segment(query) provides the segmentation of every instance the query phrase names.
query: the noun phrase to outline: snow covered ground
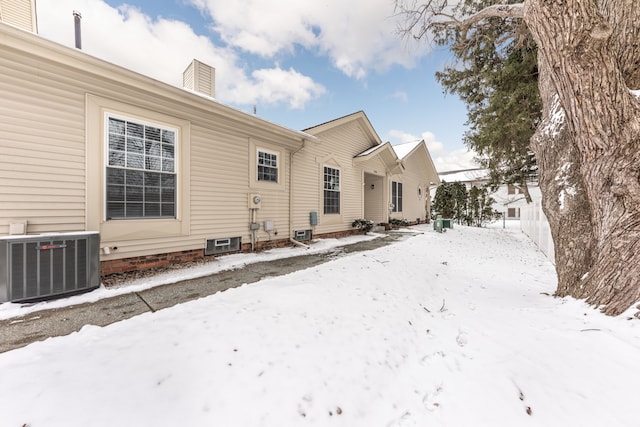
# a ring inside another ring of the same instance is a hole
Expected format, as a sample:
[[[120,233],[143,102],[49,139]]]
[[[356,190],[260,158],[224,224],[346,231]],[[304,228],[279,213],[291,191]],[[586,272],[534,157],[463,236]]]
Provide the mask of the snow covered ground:
[[[638,426],[638,385],[640,381],[640,322],[627,316],[607,317],[577,300],[553,298],[555,278],[552,264],[516,229],[458,227],[438,235],[427,225],[411,229],[425,233],[374,251],[351,254],[317,267],[252,284],[153,313],[149,313],[102,328],[89,325],[76,333],[0,354],[0,426],[56,427],[123,426],[494,426]]]

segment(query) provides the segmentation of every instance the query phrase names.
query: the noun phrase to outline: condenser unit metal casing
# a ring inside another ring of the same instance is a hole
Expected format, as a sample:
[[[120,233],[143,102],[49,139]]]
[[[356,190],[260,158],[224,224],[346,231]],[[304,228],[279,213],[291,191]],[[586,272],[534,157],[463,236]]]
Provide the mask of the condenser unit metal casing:
[[[100,283],[100,238],[98,232],[76,232],[70,233],[11,236],[0,237],[0,303],[9,301],[18,302],[48,299],[82,292],[98,287]]]

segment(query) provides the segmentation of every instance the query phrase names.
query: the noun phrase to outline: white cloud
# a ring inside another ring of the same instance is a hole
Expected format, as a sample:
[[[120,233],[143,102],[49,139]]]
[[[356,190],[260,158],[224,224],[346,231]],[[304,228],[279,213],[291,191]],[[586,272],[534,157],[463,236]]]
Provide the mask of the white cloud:
[[[214,21],[213,28],[230,45],[251,53],[269,58],[279,54],[293,52],[297,45],[312,50],[318,54],[328,56],[336,67],[350,77],[363,78],[369,69],[384,70],[393,64],[412,66],[419,55],[407,48],[396,32],[398,19],[393,17],[394,11],[393,2],[388,0],[352,0],[347,4],[342,0],[306,1],[276,0],[239,0],[232,2],[225,0],[188,0],[195,6],[199,8]],[[426,43],[416,44],[415,49],[426,50]]]
[[[285,70],[279,68],[255,70],[252,74],[252,82],[246,81],[239,85],[236,92],[239,97],[236,102],[244,104],[259,102],[263,104],[277,104],[283,102],[287,102],[291,108],[300,109],[304,107],[305,103],[316,97],[322,95],[325,91],[324,87],[316,83],[310,78],[299,73],[293,69]]]
[[[391,98],[399,100],[404,103],[408,102],[408,95],[406,92],[402,91],[395,91],[391,96]]]
[[[425,131],[418,137],[412,134],[399,130],[391,130],[388,135],[388,139],[394,144],[398,144],[420,140],[424,140],[437,171],[442,172],[467,169],[478,168],[479,166],[475,161],[476,153],[465,148],[452,151],[447,151],[444,144],[437,140],[436,136],[431,132]]]
[[[422,133],[422,138],[425,142],[430,152],[435,154],[439,155],[444,152],[444,144],[436,139],[435,135],[432,132],[426,131]]]
[[[240,57],[233,48],[216,46],[208,37],[199,35],[185,22],[160,18],[156,19],[149,17],[137,9],[126,5],[114,8],[99,0],[37,0],[39,35],[69,46],[74,46],[74,31],[72,11],[77,9],[82,15],[82,45],[84,51],[102,59],[176,86],[182,86],[182,73],[194,57],[216,68],[216,97],[226,103],[248,105],[258,103],[283,104],[293,108],[304,108],[304,103],[324,93],[324,88],[310,78],[294,70],[287,71],[276,68],[257,70],[250,75],[239,65]]]

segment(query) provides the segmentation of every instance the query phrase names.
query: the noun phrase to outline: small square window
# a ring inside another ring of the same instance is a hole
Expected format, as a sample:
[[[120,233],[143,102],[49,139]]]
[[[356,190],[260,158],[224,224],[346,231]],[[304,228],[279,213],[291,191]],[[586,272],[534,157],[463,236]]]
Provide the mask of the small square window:
[[[278,181],[278,155],[274,153],[258,150],[257,155],[257,180],[260,181],[272,182],[277,183]]]

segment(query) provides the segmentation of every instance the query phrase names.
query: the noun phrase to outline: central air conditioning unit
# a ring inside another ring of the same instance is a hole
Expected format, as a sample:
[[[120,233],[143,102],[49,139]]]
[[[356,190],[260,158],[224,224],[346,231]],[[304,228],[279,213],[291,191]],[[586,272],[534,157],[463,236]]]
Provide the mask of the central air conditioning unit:
[[[0,302],[19,302],[41,300],[70,295],[96,288],[100,285],[100,269],[99,252],[100,238],[98,232],[76,232],[70,233],[12,236],[0,237]]]

